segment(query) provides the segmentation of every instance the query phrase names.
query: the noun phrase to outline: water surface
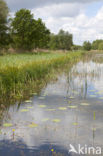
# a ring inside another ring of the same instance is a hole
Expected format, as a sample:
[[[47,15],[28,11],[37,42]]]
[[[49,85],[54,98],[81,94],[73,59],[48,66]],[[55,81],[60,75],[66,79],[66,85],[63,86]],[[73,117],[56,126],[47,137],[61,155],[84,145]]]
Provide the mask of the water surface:
[[[1,123],[0,130],[0,156],[63,156],[76,155],[73,153],[68,153],[71,143],[76,149],[78,146],[78,144],[85,146],[84,145],[96,147],[98,146],[103,147],[103,111],[103,63],[96,58],[88,61],[81,61],[74,65],[73,65],[71,69],[68,68],[67,73],[58,74],[58,78],[56,82],[52,81],[48,83],[46,87],[42,89],[39,96],[35,91],[31,98],[21,103],[16,103],[3,112],[0,119]]]

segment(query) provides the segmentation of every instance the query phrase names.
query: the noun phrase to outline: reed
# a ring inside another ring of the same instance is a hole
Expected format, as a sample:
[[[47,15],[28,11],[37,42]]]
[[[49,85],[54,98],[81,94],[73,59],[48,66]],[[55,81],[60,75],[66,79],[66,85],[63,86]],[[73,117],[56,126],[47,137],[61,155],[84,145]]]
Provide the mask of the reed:
[[[3,56],[0,56],[0,98],[6,97],[13,98],[17,96],[22,96],[27,85],[27,88],[29,84],[34,83],[35,86],[35,82],[42,79],[43,81],[43,78],[51,73],[52,69],[55,69],[67,63],[74,62],[81,58],[81,57],[83,54],[83,52],[70,52],[68,53],[53,53],[27,54],[15,54]]]

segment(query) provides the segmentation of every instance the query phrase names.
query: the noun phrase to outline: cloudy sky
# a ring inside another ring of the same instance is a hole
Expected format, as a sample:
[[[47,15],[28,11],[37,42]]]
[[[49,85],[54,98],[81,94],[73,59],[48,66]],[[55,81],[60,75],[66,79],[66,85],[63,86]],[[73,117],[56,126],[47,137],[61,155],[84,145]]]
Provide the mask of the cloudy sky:
[[[58,33],[59,29],[61,29],[61,28],[73,34],[74,42],[76,44],[82,44],[84,40],[87,40],[92,41],[96,39],[103,39],[103,0],[6,0],[10,9],[12,13],[20,9],[20,8],[24,8],[31,9],[32,13],[33,13],[35,18],[42,18],[48,28],[54,33]]]

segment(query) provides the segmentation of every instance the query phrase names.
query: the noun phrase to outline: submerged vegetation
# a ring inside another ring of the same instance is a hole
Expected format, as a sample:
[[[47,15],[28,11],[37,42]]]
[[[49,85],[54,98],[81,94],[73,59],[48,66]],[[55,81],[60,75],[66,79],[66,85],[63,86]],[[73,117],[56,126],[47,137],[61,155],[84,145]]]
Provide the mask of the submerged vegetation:
[[[50,76],[50,73],[54,70],[52,69],[56,69],[61,66],[67,63],[76,62],[83,54],[83,52],[79,52],[75,53],[73,52],[69,52],[71,53],[56,53],[30,54],[20,54],[1,56],[0,59],[0,99],[1,99],[6,96],[6,97],[11,98],[21,98],[23,95],[26,89],[30,84],[34,84],[40,80],[45,78],[46,77]]]

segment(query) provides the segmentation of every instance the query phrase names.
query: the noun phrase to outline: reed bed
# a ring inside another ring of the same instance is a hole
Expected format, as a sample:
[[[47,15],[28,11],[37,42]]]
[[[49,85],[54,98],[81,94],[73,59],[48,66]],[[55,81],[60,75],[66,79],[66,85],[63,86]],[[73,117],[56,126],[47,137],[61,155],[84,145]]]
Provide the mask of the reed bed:
[[[59,67],[65,65],[63,64],[74,62],[81,58],[81,57],[83,54],[83,52],[70,52],[68,53],[53,53],[27,54],[15,54],[3,56],[0,56],[0,98],[8,97],[11,98],[18,96],[18,95],[21,96],[23,95],[24,88],[33,82],[34,83],[37,81],[42,79],[42,81],[44,77],[51,73],[52,69],[55,69]]]

